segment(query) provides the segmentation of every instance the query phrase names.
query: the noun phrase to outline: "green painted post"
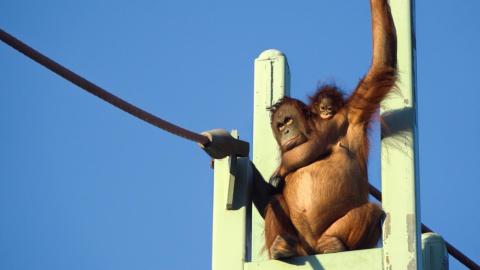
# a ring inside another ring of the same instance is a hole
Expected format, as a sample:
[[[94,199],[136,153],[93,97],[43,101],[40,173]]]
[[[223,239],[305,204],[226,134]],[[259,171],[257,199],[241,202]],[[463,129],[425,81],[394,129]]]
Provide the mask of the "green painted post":
[[[272,50],[263,51],[255,61],[254,94],[254,112],[253,135],[253,162],[264,179],[268,180],[276,168],[279,164],[279,151],[270,126],[270,113],[267,109],[275,103],[279,99],[286,95],[289,96],[289,71],[286,58],[279,50]],[[264,239],[264,223],[263,219],[255,207],[252,207],[252,261],[256,261],[267,260],[267,254],[263,251]]]
[[[407,270],[422,269],[420,226],[419,195],[417,141],[416,101],[415,90],[415,55],[413,23],[413,0],[391,0],[390,5],[397,32],[398,46],[397,56],[398,60],[399,80],[397,85],[400,93],[397,95],[393,95],[382,103],[382,115],[390,132],[382,132],[382,186],[383,198],[382,205],[386,215],[383,232],[384,269],[393,270]]]
[[[248,257],[247,244],[248,235],[247,234],[247,214],[250,208],[248,196],[249,192],[250,166],[249,158],[239,158],[231,156],[223,159],[218,159],[214,160],[214,187],[213,210],[212,251],[212,270],[223,270],[227,269],[236,270],[243,270],[243,265]],[[231,135],[238,139],[237,131],[233,131]]]
[[[423,233],[422,236],[422,250],[423,266],[423,270],[448,270],[449,267],[448,262],[448,255],[446,246],[445,242],[441,236],[435,233]]]

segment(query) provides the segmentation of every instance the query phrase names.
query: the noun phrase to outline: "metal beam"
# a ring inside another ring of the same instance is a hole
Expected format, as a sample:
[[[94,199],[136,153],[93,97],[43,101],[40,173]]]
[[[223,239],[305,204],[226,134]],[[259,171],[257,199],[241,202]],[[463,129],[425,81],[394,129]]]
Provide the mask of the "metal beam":
[[[397,84],[399,91],[383,102],[381,111],[389,132],[382,131],[382,184],[383,200],[382,205],[386,215],[383,232],[384,269],[393,270],[406,270],[422,269],[420,223],[420,203],[418,175],[417,128],[415,82],[415,50],[413,24],[413,0],[391,0],[390,5],[397,32],[398,46],[398,60],[399,80]]]
[[[284,96],[289,94],[289,71],[286,57],[279,50],[272,50],[263,51],[255,61],[254,96],[254,112],[253,135],[253,162],[264,179],[268,180],[278,165],[280,160],[279,151],[270,126],[270,113],[267,109]],[[268,260],[267,255],[264,251],[264,221],[257,209],[252,208],[252,261]]]
[[[240,158],[233,156],[214,160],[214,179],[213,218],[212,241],[212,270],[219,270],[229,269],[234,270],[243,270],[243,264],[248,258],[248,243],[250,238],[248,234],[247,223],[249,220],[249,213],[250,207],[248,195],[249,193],[250,163],[248,158]],[[238,138],[237,132],[233,131],[231,136]]]

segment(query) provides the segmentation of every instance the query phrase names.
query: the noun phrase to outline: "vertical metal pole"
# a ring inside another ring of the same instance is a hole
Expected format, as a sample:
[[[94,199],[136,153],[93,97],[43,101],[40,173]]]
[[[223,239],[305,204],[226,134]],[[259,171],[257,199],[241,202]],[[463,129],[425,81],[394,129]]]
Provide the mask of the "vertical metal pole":
[[[289,71],[286,57],[279,50],[268,50],[261,53],[255,61],[254,96],[254,113],[253,136],[253,162],[265,180],[267,181],[279,164],[279,151],[270,126],[270,113],[267,109],[284,96],[289,94]],[[253,206],[252,213],[252,261],[259,261],[267,259],[267,255],[264,251],[264,221],[257,209]]]
[[[383,233],[384,269],[393,270],[406,270],[422,269],[420,219],[420,198],[418,176],[417,128],[415,84],[415,48],[413,24],[413,0],[389,0],[397,32],[398,46],[399,94],[391,97],[382,103],[382,116],[385,120],[388,132],[382,132],[382,182],[383,200],[382,205],[386,213]]]
[[[214,188],[213,211],[212,252],[212,270],[219,270],[229,269],[234,270],[243,270],[243,265],[247,257],[247,246],[246,242],[247,238],[247,213],[250,207],[248,198],[249,190],[249,169],[250,163],[248,158],[239,158],[231,156],[218,160],[214,160]],[[237,131],[233,131],[231,135],[238,139]]]

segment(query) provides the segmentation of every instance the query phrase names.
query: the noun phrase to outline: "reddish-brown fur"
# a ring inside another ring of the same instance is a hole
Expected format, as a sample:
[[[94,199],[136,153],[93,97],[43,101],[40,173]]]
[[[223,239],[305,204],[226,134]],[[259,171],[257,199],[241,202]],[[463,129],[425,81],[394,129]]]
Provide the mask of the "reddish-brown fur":
[[[336,86],[330,85],[322,85],[310,99],[310,103],[306,114],[308,117],[308,124],[313,132],[308,132],[310,140],[309,144],[313,146],[308,148],[312,150],[305,152],[303,147],[293,151],[283,154],[280,166],[276,171],[276,175],[282,178],[287,174],[309,164],[330,152],[332,145],[337,143],[341,137],[345,136],[348,125],[348,121],[343,113],[336,114],[330,119],[321,119],[318,112],[318,107],[322,99],[327,98],[332,99],[337,111],[341,111],[345,107],[345,102],[342,93]],[[280,104],[284,103],[281,100]]]
[[[387,0],[371,0],[373,40],[373,51],[372,64],[367,74],[360,82],[345,104],[331,119],[322,122],[313,115],[310,119],[298,119],[299,112],[294,113],[296,122],[311,121],[314,127],[313,132],[307,132],[306,128],[300,132],[307,138],[288,151],[282,150],[282,166],[291,162],[303,165],[285,175],[285,186],[282,194],[276,196],[266,209],[265,220],[265,229],[266,245],[272,258],[277,258],[308,254],[332,252],[372,247],[376,242],[380,234],[379,224],[382,212],[379,206],[368,202],[368,183],[366,166],[368,157],[368,144],[367,131],[373,115],[377,110],[381,102],[394,86],[396,79],[396,34]],[[276,119],[277,115],[288,101],[283,101],[272,114],[272,122]],[[330,149],[327,156],[321,156],[325,149]],[[275,137],[280,140],[274,126]],[[329,147],[332,142],[337,143]],[[312,106],[316,103],[314,98]]]

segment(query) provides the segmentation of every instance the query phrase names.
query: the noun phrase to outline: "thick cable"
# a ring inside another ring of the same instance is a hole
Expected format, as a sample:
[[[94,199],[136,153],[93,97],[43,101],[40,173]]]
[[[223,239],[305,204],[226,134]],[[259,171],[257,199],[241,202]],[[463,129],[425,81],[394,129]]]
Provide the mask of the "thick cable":
[[[51,59],[9,34],[1,29],[0,30],[0,39],[13,48],[60,76],[88,92],[98,97],[116,107],[140,119],[166,131],[189,140],[197,142],[203,145],[208,145],[210,142],[207,137],[190,131],[181,127],[175,125],[143,110],[112,94],[100,87],[94,84]]]

